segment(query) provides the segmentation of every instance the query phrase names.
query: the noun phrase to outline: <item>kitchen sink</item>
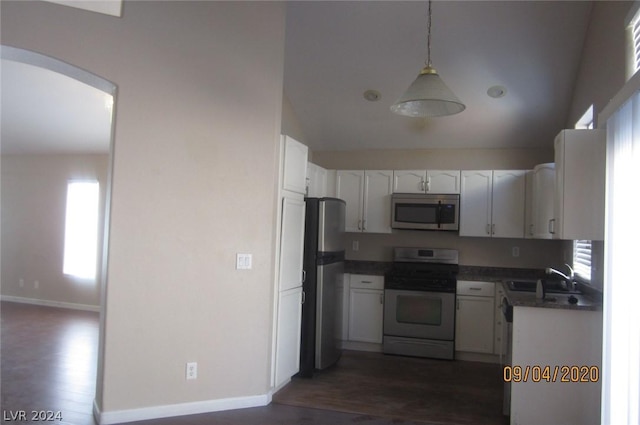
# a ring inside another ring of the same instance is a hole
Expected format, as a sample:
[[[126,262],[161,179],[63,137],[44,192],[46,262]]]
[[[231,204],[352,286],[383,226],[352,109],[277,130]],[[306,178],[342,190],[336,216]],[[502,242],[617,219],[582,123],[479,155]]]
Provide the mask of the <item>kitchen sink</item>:
[[[567,288],[564,281],[550,280],[542,280],[545,288],[545,292],[549,294],[581,294],[580,290],[571,290]],[[514,280],[506,282],[509,290],[519,292],[535,292],[536,290],[537,280]]]

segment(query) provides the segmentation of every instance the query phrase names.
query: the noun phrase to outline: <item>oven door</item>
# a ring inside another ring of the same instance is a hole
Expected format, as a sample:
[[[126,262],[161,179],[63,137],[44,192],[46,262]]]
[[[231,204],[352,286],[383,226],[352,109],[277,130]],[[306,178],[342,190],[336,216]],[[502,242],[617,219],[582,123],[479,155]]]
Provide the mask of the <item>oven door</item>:
[[[414,338],[453,341],[455,325],[454,321],[455,313],[455,293],[445,293],[405,290],[385,289],[384,316],[384,335]]]

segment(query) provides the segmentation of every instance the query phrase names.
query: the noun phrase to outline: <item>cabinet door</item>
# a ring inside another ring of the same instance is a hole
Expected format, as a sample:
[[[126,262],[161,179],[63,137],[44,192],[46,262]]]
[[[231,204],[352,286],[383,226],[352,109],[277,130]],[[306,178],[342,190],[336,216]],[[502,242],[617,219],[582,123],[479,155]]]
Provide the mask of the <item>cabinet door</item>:
[[[392,171],[385,170],[365,171],[365,179],[363,203],[362,230],[369,233],[391,233],[391,199],[393,175]]]
[[[396,170],[392,172],[394,177],[393,186],[393,193],[424,193],[426,188],[426,170]]]
[[[327,179],[327,170],[313,163],[309,162],[307,169],[307,197],[324,197],[328,195],[326,195]]]
[[[276,360],[275,385],[277,387],[283,384],[299,371],[300,363],[300,347],[302,299],[302,288],[298,287],[285,291],[279,292],[278,315],[276,345]]]
[[[555,184],[555,163],[549,163],[536,166],[533,172],[533,192],[532,196],[533,210],[533,237],[537,239],[551,239],[553,235],[550,232],[549,222],[553,219],[554,210]]]
[[[362,232],[363,201],[364,187],[364,171],[360,170],[338,170],[336,176],[336,197],[342,199],[346,202],[345,227],[346,232]]]
[[[494,297],[481,297],[462,295],[457,296],[455,349],[461,351],[481,353],[493,353],[494,347]]]
[[[604,236],[605,174],[606,150],[605,134],[603,130],[564,130],[555,138],[556,189],[555,220],[555,231],[554,238],[570,240],[582,239],[593,240],[602,240]]]
[[[459,232],[460,236],[482,236],[489,237],[491,233],[491,204],[492,182],[492,170],[476,170],[474,171],[461,171],[460,222]]]
[[[534,238],[534,220],[535,208],[533,202],[534,170],[527,170],[525,174],[525,235],[524,235],[526,239]]]
[[[434,194],[460,194],[460,182],[461,174],[460,170],[427,170],[426,187],[426,192]]]
[[[495,170],[493,174],[492,215],[492,237],[517,238],[524,238],[525,198],[525,171],[521,170]]]
[[[304,195],[306,191],[306,177],[308,158],[308,148],[303,144],[288,136],[284,136],[284,157],[283,180],[282,189],[302,194]]]
[[[304,199],[301,197],[283,197],[280,249],[279,290],[282,291],[297,287],[302,286],[303,255],[304,245],[305,205]]]
[[[356,341],[374,343],[382,343],[383,325],[383,291],[379,290],[362,289],[356,288],[350,290],[349,317],[349,341]]]
[[[501,284],[496,284],[495,306],[494,311],[495,316],[494,333],[494,353],[500,356],[501,365],[505,360],[502,356],[506,355],[507,351],[506,346],[507,342],[507,328],[504,315],[501,308],[502,300],[505,295],[505,292]]]

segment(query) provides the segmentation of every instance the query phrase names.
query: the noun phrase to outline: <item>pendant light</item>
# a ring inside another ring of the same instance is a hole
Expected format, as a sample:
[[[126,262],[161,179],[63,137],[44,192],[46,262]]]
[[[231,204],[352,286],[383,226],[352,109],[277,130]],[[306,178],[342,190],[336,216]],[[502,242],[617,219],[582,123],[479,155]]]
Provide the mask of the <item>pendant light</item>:
[[[391,111],[397,114],[413,117],[433,117],[451,115],[461,112],[465,109],[465,106],[445,84],[441,79],[436,70],[432,67],[430,55],[431,47],[431,0],[428,1],[428,23],[427,56],[426,65],[421,71],[418,76],[401,97],[391,107]]]

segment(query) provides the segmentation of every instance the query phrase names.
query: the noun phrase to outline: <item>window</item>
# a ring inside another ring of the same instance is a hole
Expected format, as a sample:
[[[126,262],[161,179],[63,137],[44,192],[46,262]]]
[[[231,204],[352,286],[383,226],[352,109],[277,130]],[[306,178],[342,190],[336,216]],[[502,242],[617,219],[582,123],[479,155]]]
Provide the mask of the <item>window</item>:
[[[592,258],[592,241],[588,240],[575,240],[573,243],[573,268],[576,276],[587,282],[591,282]]]
[[[577,129],[594,129],[594,109],[592,104],[585,112],[580,119],[576,122],[574,127]]]
[[[67,194],[63,270],[63,274],[85,279],[95,279],[97,266],[99,203],[99,185],[97,181],[70,181],[67,187]]]
[[[631,78],[640,68],[640,2],[636,1],[634,5],[631,9],[627,18],[627,75],[627,79]]]

